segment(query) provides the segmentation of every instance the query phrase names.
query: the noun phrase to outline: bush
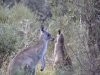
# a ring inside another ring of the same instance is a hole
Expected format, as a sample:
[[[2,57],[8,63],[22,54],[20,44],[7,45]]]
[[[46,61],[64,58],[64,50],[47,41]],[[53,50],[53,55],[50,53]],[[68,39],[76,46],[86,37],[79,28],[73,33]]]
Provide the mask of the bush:
[[[4,7],[0,5],[0,23],[5,23],[6,22],[8,17],[6,9]]]
[[[1,62],[0,67],[1,68],[3,62],[7,60],[8,56],[10,56],[10,54],[14,51],[16,47],[17,37],[16,29],[14,28],[17,28],[13,25],[4,24],[0,23],[0,64]]]

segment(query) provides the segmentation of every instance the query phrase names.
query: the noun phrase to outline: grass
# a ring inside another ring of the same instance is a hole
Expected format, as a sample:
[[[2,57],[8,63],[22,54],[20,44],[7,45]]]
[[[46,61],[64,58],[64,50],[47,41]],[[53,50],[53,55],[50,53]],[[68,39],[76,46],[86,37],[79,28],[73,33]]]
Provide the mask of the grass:
[[[38,64],[38,65],[36,69],[36,75],[73,75],[73,68],[71,67],[70,69],[69,66],[66,66],[62,68],[53,68],[53,66],[52,65],[46,64],[46,66],[44,70],[45,71],[40,71],[41,65],[42,64]]]
[[[41,67],[41,63],[39,64],[38,65],[36,69],[36,75],[54,75],[53,66],[48,64],[46,64],[46,66],[44,70],[45,71],[40,71]]]

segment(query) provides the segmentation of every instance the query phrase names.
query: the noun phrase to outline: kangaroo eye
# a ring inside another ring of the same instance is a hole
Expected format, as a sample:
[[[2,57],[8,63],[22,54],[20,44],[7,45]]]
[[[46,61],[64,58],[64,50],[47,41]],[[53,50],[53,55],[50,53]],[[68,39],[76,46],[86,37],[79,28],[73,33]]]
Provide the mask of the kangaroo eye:
[[[50,34],[46,35],[49,36],[50,36]]]

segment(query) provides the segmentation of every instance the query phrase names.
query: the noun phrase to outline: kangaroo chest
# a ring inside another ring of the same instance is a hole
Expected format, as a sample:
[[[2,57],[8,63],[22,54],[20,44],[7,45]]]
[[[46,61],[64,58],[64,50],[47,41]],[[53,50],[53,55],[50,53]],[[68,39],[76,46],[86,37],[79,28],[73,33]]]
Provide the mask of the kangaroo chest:
[[[44,44],[43,55],[44,55],[47,50],[47,43]]]

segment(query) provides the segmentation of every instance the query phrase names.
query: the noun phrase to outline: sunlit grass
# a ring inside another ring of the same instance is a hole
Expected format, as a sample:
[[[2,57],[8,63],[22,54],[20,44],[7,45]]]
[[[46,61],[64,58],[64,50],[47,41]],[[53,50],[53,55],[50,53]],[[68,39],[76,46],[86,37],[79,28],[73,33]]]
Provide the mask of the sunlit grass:
[[[36,75],[54,75],[54,73],[53,66],[51,65],[46,64],[46,66],[44,70],[45,71],[40,71],[41,67],[41,63],[39,64],[38,65],[36,69]]]

